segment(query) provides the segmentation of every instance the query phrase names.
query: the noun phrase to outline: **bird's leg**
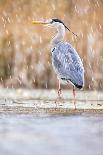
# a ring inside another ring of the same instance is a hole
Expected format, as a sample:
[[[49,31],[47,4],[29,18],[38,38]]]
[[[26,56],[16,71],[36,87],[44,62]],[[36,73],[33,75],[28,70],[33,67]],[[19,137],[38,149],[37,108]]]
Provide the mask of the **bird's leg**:
[[[75,94],[76,96],[75,91],[75,86],[73,86],[73,91],[74,103],[75,111],[76,109],[76,97]]]
[[[62,100],[61,95],[61,87],[60,80],[58,80],[58,97],[55,102],[56,104],[56,108],[58,104],[57,105],[58,101]]]
[[[60,79],[58,82],[58,97],[61,98],[61,90]]]

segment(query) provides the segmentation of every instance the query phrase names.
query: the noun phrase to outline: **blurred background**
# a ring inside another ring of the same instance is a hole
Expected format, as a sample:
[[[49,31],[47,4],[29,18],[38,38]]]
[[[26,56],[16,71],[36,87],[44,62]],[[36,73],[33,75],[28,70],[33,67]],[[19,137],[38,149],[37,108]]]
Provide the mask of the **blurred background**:
[[[58,18],[64,21],[65,24],[74,32],[79,36],[78,38],[74,37],[71,33],[67,32],[66,35],[65,40],[71,43],[77,50],[81,58],[82,58],[85,69],[85,89],[94,90],[102,90],[103,88],[103,26],[102,14],[103,10],[103,0],[28,0],[0,0],[0,87],[11,87],[18,88],[16,87],[35,88],[57,88],[57,81],[55,73],[53,70],[51,63],[50,42],[53,35],[55,34],[56,30],[39,25],[32,25],[32,20],[39,20],[47,18]]]

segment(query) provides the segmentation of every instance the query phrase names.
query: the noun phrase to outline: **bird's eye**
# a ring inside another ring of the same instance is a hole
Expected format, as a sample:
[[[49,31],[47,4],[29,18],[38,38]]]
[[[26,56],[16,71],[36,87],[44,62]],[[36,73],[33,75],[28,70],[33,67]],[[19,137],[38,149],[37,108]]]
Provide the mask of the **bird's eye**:
[[[50,24],[54,23],[53,19],[50,23]]]

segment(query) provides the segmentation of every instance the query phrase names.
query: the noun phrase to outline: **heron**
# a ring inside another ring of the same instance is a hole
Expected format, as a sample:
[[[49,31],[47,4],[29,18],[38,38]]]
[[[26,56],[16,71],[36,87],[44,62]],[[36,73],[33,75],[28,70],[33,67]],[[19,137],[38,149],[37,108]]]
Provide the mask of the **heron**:
[[[56,34],[53,38],[51,42],[51,46],[52,60],[52,64],[55,71],[57,75],[58,79],[58,95],[60,98],[61,94],[61,81],[65,81],[67,83],[71,83],[73,86],[73,92],[74,102],[75,110],[76,108],[76,104],[75,91],[75,87],[79,89],[82,89],[84,86],[84,70],[83,63],[78,53],[74,47],[69,43],[68,42],[64,42],[64,38],[66,31],[66,30],[70,31],[73,35],[78,36],[68,28],[64,23],[64,22],[59,19],[48,19],[50,20],[42,21],[32,21],[33,24],[43,24],[53,28],[55,28],[57,29],[57,33]]]

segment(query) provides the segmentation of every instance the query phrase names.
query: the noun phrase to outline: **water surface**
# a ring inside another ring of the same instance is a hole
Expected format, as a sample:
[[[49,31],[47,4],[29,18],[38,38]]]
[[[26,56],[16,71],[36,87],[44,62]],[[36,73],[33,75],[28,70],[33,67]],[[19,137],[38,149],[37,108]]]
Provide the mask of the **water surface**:
[[[44,115],[24,114],[0,114],[0,155],[54,155],[103,155],[103,116],[81,116],[76,115],[66,116],[61,116],[55,115],[57,116],[51,116],[43,114]]]

